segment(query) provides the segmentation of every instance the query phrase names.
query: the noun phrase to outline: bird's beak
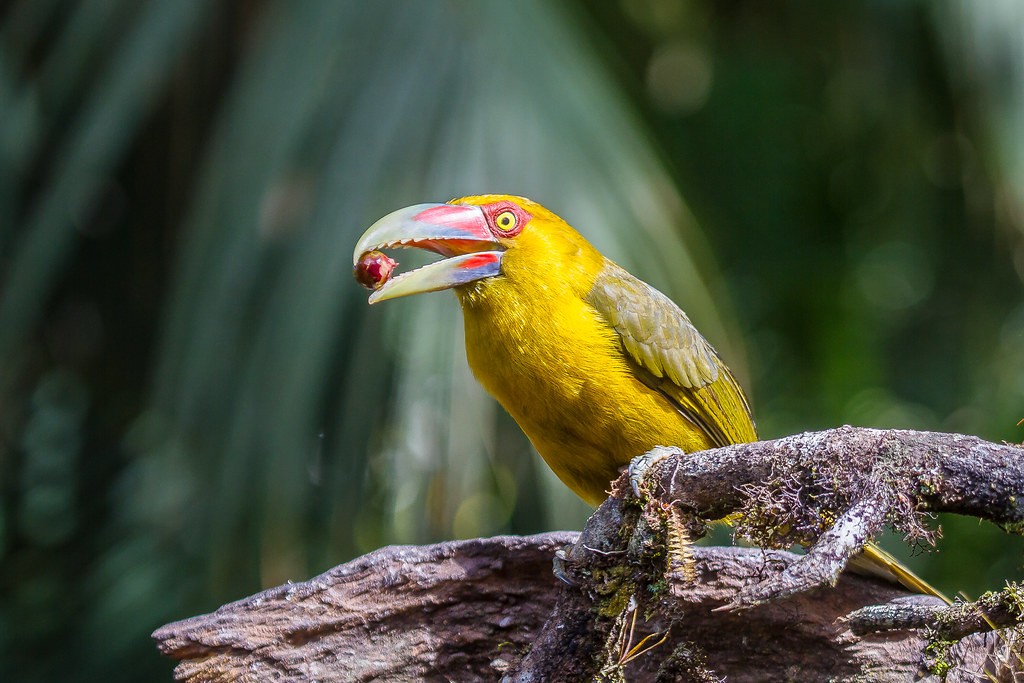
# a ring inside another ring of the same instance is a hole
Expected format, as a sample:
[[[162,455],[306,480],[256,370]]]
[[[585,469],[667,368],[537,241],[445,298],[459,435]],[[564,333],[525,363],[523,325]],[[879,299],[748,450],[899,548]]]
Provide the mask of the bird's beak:
[[[435,252],[447,258],[399,275],[386,281],[369,296],[369,304],[403,296],[452,288],[499,274],[504,247],[496,241],[489,228],[481,207],[444,204],[419,204],[395,211],[374,223],[359,239],[354,250],[353,261],[355,267],[368,252],[396,247],[419,248]]]

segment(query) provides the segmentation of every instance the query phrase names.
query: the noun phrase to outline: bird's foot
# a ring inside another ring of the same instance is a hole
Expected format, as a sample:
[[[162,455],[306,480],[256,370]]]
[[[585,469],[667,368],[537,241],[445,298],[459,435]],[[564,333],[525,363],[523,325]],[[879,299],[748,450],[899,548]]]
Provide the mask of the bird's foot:
[[[570,546],[556,550],[553,560],[553,565],[552,570],[555,577],[568,586],[573,586],[577,585],[577,581],[571,576],[567,565],[570,563],[567,548],[572,548]]]
[[[657,446],[648,452],[634,458],[628,466],[628,472],[630,484],[634,494],[637,498],[641,498],[640,486],[646,474],[651,467],[677,453],[677,449],[661,446]]]

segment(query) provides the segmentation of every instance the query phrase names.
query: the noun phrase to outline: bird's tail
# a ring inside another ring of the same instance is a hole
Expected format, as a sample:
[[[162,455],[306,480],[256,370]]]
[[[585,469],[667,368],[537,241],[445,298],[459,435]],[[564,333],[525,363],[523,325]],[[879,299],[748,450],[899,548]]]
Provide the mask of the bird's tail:
[[[874,543],[869,543],[864,548],[862,552],[850,560],[850,567],[856,571],[872,576],[880,577],[890,581],[894,581],[907,588],[914,591],[939,598],[947,604],[953,604],[945,595],[918,576],[889,553]]]

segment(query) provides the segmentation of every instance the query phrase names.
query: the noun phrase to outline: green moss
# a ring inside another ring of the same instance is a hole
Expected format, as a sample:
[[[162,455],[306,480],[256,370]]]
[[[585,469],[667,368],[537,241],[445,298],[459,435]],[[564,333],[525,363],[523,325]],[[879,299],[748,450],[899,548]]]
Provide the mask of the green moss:
[[[922,477],[918,483],[918,495],[922,497],[931,497],[937,495],[938,492],[938,488],[935,482],[931,479],[925,479]]]
[[[1019,620],[1024,616],[1024,585],[1014,582],[1007,582],[1006,587],[1000,591],[983,595],[979,602],[987,596],[992,595],[991,599],[994,603],[997,602],[1004,604],[1014,617]]]
[[[1016,583],[1008,583],[1004,590],[988,592],[980,596],[974,604],[966,603],[945,609],[936,614],[935,628],[928,631],[926,635],[928,642],[924,650],[926,655],[931,658],[928,668],[932,673],[940,677],[947,675],[954,665],[949,659],[949,651],[958,641],[945,638],[942,634],[947,633],[954,629],[974,610],[978,607],[985,610],[1003,607],[1018,619],[1024,614],[1024,587]]]
[[[951,648],[958,642],[954,640],[935,639],[930,641],[925,648],[925,654],[933,659],[928,666],[929,671],[943,679],[953,668],[953,663],[949,661],[949,655]]]
[[[604,597],[596,603],[596,610],[599,615],[604,618],[613,619],[627,609],[632,592],[624,586],[618,590]]]

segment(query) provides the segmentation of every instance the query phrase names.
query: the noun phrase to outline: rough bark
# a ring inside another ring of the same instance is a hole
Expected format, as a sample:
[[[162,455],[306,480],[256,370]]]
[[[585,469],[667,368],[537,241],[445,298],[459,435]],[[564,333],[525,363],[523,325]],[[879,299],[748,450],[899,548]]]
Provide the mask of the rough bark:
[[[223,606],[213,613],[166,625],[153,634],[162,653],[181,661],[174,674],[180,681],[393,681],[494,679],[498,660],[518,659],[548,617],[558,582],[550,572],[554,550],[576,539],[574,533],[556,532],[532,537],[503,537],[450,542],[427,546],[391,546],[372,552],[305,582],[283,585]]]
[[[857,499],[890,490],[912,508],[969,515],[997,523],[1018,534],[1024,519],[1024,449],[1020,445],[991,443],[973,436],[903,430],[884,430],[846,426],[819,432],[810,432],[773,440],[730,446],[663,460],[656,466],[661,476],[658,482],[665,495],[713,520],[750,506],[750,491],[772,486],[782,489],[785,482],[828,482],[835,498]]]
[[[928,681],[948,670],[946,681],[976,680],[983,669],[999,680],[1012,680],[1021,660],[1015,630],[989,631],[990,627],[1019,624],[1020,605],[1015,586],[976,605],[948,607],[877,580],[844,573],[834,588],[830,584],[862,541],[886,523],[928,541],[921,511],[948,511],[974,515],[1019,533],[1024,515],[1024,451],[957,435],[843,428],[686,455],[672,453],[633,479],[645,494],[637,501],[625,476],[579,535],[564,533],[451,542],[433,546],[383,548],[306,582],[279,587],[200,616],[165,626],[154,634],[162,652],[181,661],[175,675],[182,681],[258,681],[468,680],[505,678],[510,681],[605,680],[759,681],[768,680]],[[807,555],[739,548],[692,548],[683,537],[700,534],[704,520],[734,515],[742,532],[766,546],[801,541],[811,544]],[[560,546],[556,566],[566,585],[552,577],[551,560]],[[657,636],[636,647],[649,632]]]

